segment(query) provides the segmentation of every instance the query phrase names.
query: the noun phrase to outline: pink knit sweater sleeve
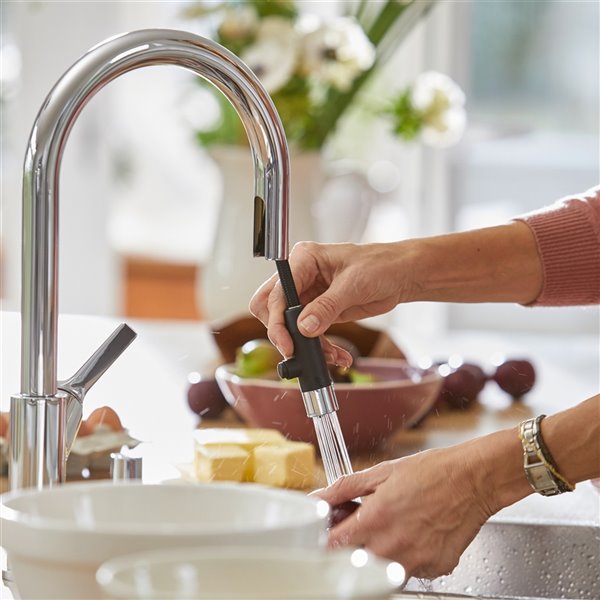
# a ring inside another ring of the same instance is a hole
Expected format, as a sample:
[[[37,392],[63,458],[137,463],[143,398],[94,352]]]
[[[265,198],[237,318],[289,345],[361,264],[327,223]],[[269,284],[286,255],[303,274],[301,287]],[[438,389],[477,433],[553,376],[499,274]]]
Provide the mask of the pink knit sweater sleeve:
[[[534,235],[543,266],[544,283],[539,296],[532,304],[539,306],[568,306],[600,304],[600,186],[591,189],[584,194],[566,197],[548,207],[522,216],[517,219],[526,223]]]

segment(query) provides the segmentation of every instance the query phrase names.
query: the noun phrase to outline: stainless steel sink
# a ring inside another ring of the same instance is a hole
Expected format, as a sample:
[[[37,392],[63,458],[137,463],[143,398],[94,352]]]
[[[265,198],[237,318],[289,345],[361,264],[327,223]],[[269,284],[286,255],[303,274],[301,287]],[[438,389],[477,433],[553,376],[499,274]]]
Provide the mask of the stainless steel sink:
[[[600,527],[594,523],[582,524],[565,523],[561,524],[544,522],[528,523],[513,521],[496,520],[486,524],[461,558],[460,563],[451,575],[428,582],[411,579],[404,593],[394,598],[443,598],[447,594],[451,597],[488,599],[495,598],[524,600],[543,598],[583,600],[600,600]]]

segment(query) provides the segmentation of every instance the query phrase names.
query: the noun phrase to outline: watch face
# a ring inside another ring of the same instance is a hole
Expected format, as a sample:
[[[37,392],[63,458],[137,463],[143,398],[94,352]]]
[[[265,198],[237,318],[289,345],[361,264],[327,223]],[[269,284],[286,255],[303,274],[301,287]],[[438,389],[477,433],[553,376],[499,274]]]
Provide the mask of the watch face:
[[[560,492],[560,490],[553,476],[543,463],[539,463],[534,465],[528,465],[525,467],[527,478],[535,491],[544,495],[553,495]]]

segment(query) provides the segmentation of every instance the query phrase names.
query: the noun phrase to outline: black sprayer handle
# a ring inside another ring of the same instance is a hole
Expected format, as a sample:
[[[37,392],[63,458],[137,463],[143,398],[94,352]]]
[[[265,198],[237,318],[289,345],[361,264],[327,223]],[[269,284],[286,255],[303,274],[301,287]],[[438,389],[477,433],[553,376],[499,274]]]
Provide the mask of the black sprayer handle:
[[[294,356],[279,363],[277,369],[279,376],[286,379],[298,378],[301,390],[305,392],[317,390],[331,385],[332,381],[323,353],[319,338],[307,338],[299,332],[297,324],[298,317],[303,308],[302,304],[285,310],[284,316],[288,330],[294,343]]]
[[[308,338],[300,333],[297,323],[298,317],[303,308],[300,304],[289,266],[288,261],[276,261],[279,275],[288,306],[284,313],[285,322],[294,344],[294,356],[279,363],[277,369],[279,376],[286,379],[298,378],[301,390],[307,392],[327,387],[333,383],[323,353],[319,338]]]

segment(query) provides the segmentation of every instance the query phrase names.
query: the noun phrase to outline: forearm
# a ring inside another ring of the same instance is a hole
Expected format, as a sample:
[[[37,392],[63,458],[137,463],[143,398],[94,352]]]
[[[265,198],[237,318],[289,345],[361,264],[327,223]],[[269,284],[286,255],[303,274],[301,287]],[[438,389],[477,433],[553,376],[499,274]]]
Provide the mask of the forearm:
[[[577,406],[547,417],[541,421],[541,432],[546,445],[552,456],[560,473],[573,484],[590,479],[600,477],[600,395],[596,395]]]
[[[600,394],[571,408],[547,417],[541,421],[541,429],[542,437],[554,461],[558,471],[568,482],[575,484],[590,479],[600,477]],[[491,514],[522,499],[533,492],[524,472],[523,463],[523,448],[516,428],[511,428],[482,437],[467,443],[471,445],[470,452],[473,457],[472,468],[473,476],[482,498],[487,498]]]
[[[485,302],[514,302],[525,304],[533,302],[539,293],[543,282],[543,272],[534,237],[528,227],[519,221],[506,225],[409,241],[405,244],[411,244],[411,256],[414,284],[407,301]]]

